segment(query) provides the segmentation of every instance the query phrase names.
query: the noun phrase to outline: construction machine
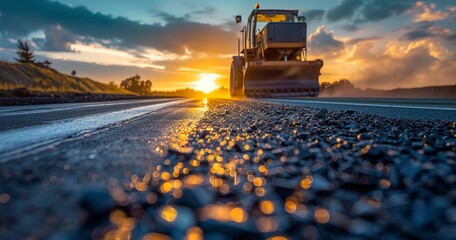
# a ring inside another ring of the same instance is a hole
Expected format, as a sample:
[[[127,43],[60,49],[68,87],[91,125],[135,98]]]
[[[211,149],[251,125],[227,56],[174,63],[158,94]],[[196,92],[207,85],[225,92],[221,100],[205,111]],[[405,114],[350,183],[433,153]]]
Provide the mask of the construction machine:
[[[307,26],[304,16],[298,16],[298,10],[272,10],[260,9],[258,4],[250,15],[247,24],[242,30],[242,39],[238,39],[238,55],[233,57],[231,66],[230,81],[230,93],[232,97],[240,97],[244,96],[251,97],[316,97],[319,93],[319,81],[320,71],[323,66],[323,61],[319,59],[312,61],[307,60]],[[239,15],[235,17],[237,23],[242,22],[242,16]]]

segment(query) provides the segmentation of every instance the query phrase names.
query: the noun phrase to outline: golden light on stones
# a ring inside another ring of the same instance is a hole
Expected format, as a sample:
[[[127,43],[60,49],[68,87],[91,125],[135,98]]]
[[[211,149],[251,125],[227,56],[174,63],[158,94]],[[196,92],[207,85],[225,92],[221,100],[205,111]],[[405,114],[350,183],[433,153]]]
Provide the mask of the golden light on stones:
[[[161,186],[160,190],[161,190],[162,193],[167,193],[171,191],[172,189],[172,184],[169,182],[164,182]]]
[[[209,219],[214,219],[218,221],[225,222],[229,222],[229,221],[238,223],[242,223],[246,221],[248,216],[246,211],[243,209],[232,204],[212,204],[207,206],[206,206],[201,209],[200,212],[202,219],[208,220]]]
[[[390,188],[391,184],[391,182],[386,179],[382,179],[381,178],[380,183],[381,188],[385,189]]]
[[[167,172],[163,172],[161,175],[161,178],[164,180],[169,180],[171,178],[171,174]]]
[[[147,190],[147,184],[144,182],[140,182],[136,185],[136,189],[141,192],[143,192]]]
[[[257,221],[257,228],[262,232],[273,232],[277,230],[279,225],[276,218],[274,217],[260,217]]]
[[[295,213],[297,208],[297,204],[293,201],[291,200],[287,200],[285,203],[285,208],[286,212],[291,213]]]
[[[173,188],[178,189],[182,187],[182,182],[179,180],[173,180],[172,182]]]
[[[267,238],[267,240],[288,240],[288,238],[283,236],[273,236],[275,237]]]
[[[255,194],[260,197],[264,196],[266,193],[266,189],[262,187],[259,187],[255,188]]]
[[[3,203],[8,203],[10,199],[10,198],[9,194],[5,193],[3,194],[1,194],[0,197],[0,203],[5,204]]]
[[[193,187],[202,184],[204,181],[204,177],[201,175],[196,175],[192,174],[185,177],[184,180],[183,179],[185,185],[189,187]]]
[[[194,159],[190,161],[190,165],[194,167],[198,167],[200,165],[200,161]]]
[[[223,179],[215,177],[212,176],[210,179],[210,181],[211,185],[215,188],[220,188],[224,183]]]
[[[241,223],[245,221],[245,217],[246,215],[243,209],[239,208],[240,207],[236,207],[232,209],[231,209],[230,213],[230,217],[234,222]]]
[[[187,231],[187,232],[184,239],[187,240],[204,240],[203,233],[202,229],[196,226],[192,227]]]
[[[268,170],[264,165],[260,165],[258,168],[258,169],[262,174],[267,175],[268,175]]]
[[[313,178],[311,176],[307,176],[307,177],[301,180],[300,185],[302,188],[307,190],[308,188],[309,190],[312,184]]]
[[[131,232],[135,227],[136,223],[134,218],[128,217],[126,215],[123,211],[119,210],[114,210],[110,215],[109,219],[111,223],[115,225],[117,229],[107,232],[104,237],[105,240],[128,239],[132,238],[131,237]]]
[[[266,181],[264,178],[260,177],[257,177],[253,179],[253,184],[257,187],[261,187],[265,185]]]
[[[261,200],[259,207],[260,205],[260,210],[265,214],[272,214],[274,212],[275,208],[274,204],[273,203],[273,202],[266,200],[262,201]]]
[[[315,220],[319,223],[324,224],[328,222],[330,218],[330,214],[329,213],[326,209],[322,208],[317,208],[314,214]]]
[[[149,233],[144,236],[143,236],[142,240],[170,240],[173,239],[169,236],[161,233]]]
[[[161,209],[160,214],[161,218],[168,222],[174,222],[177,217],[178,213],[176,209],[174,207],[170,206],[166,206]]]

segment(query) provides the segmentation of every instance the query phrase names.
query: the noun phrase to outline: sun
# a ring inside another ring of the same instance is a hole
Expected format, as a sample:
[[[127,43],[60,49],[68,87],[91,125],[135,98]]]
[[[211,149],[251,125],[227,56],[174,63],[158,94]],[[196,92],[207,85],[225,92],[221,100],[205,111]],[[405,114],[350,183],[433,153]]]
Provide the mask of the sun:
[[[219,86],[216,85],[215,80],[220,77],[219,76],[218,74],[206,73],[201,73],[199,76],[199,80],[193,82],[194,89],[197,90],[201,91],[205,93],[208,93],[214,90],[218,89]]]

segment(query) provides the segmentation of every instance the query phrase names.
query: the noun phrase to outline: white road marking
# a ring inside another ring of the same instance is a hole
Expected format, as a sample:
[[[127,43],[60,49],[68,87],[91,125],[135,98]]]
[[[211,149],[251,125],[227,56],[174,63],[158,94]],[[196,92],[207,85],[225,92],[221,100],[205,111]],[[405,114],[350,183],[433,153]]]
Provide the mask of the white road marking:
[[[456,108],[431,107],[427,106],[414,106],[400,105],[378,104],[361,103],[345,102],[320,101],[296,100],[298,99],[263,99],[263,100],[280,103],[301,103],[320,104],[324,104],[345,105],[359,106],[374,107],[396,108],[420,109],[423,110],[435,110],[452,111],[456,111]]]
[[[133,104],[138,103],[142,103],[162,101],[167,101],[172,99],[150,99],[148,100],[141,100],[129,101],[113,102],[91,103],[78,103],[58,104],[40,105],[26,106],[4,107],[0,108],[0,116],[10,116],[30,114],[35,114],[52,112],[68,110],[72,110],[82,108],[98,107],[118,105]]]
[[[186,99],[184,100],[179,100],[133,108],[120,111],[90,116],[69,120],[64,120],[50,124],[27,127],[0,132],[0,162],[3,162],[1,156],[11,151],[39,143],[49,142],[54,139],[64,138],[73,134],[99,129],[105,126],[124,121],[156,111],[162,108],[184,103],[192,100],[190,99]]]

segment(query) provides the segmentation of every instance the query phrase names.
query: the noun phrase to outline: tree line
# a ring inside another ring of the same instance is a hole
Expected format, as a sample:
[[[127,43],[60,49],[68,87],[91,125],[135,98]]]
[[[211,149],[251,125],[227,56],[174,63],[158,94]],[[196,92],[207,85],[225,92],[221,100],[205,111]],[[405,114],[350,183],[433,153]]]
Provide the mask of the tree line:
[[[147,96],[152,94],[152,82],[149,80],[141,80],[141,77],[137,74],[133,76],[121,81],[120,86],[120,87],[132,92],[136,93],[142,96]]]
[[[355,87],[355,85],[347,79],[342,79],[340,80],[332,83],[328,82],[322,82],[320,85],[320,92],[327,91],[329,91],[337,89],[354,89]]]

